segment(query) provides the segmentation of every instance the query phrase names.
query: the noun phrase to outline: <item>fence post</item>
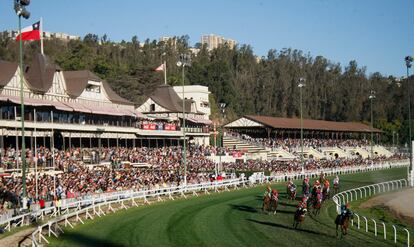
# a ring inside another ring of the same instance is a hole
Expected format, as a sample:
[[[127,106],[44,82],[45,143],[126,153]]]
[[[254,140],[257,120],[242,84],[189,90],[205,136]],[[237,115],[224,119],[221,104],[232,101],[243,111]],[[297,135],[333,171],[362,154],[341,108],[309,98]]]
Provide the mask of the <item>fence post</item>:
[[[386,226],[384,222],[382,222],[384,234],[384,239],[386,239]]]
[[[357,217],[357,221],[358,229],[360,229],[360,218],[358,214],[353,214]]]
[[[366,233],[367,231],[368,233],[368,221],[366,217],[365,216],[361,216],[364,218],[365,222]]]
[[[392,225],[394,232],[394,243],[397,243],[397,233],[395,225]]]
[[[374,231],[376,237],[377,235],[377,224],[375,220],[373,219],[370,220],[374,222]]]
[[[406,231],[407,235],[407,246],[410,247],[410,232],[405,228],[403,229]]]

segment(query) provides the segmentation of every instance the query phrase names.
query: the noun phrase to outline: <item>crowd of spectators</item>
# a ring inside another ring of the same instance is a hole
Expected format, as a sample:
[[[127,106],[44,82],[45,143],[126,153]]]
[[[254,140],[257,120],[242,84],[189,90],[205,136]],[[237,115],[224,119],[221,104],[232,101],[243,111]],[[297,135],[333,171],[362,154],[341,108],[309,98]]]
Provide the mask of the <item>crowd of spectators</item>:
[[[183,180],[182,153],[182,147],[178,146],[155,148],[140,147],[130,148],[120,147],[95,149],[83,148],[74,148],[66,150],[53,150],[43,147],[38,148],[35,155],[32,150],[27,149],[27,161],[30,168],[34,168],[36,160],[38,173],[37,180],[34,172],[29,173],[27,179],[27,192],[32,201],[41,199],[47,201],[56,198],[72,198],[99,193],[126,190],[137,190],[155,188],[159,188],[181,184]],[[211,181],[216,164],[208,157],[220,153],[231,153],[231,150],[225,148],[219,149],[211,146],[189,145],[187,152],[187,183],[197,183]],[[296,159],[288,161],[281,161],[271,160],[267,161],[249,160],[245,162],[223,163],[223,170],[229,172],[246,172],[263,171],[273,174],[281,174],[297,172],[302,169],[300,160]],[[352,167],[358,165],[366,165],[373,160],[358,158],[349,159],[321,160],[307,159],[304,168],[309,171],[324,168]],[[22,192],[22,180],[20,175],[2,176],[0,182],[0,189],[10,191],[20,196]],[[3,168],[16,168],[19,161],[19,152],[11,147],[1,151],[1,163]],[[373,162],[385,160],[385,157],[378,157]],[[93,164],[101,165],[87,165],[84,160],[88,160]],[[400,159],[405,157],[395,156],[390,159]],[[52,168],[54,163],[53,172],[47,171],[47,168]],[[136,166],[132,164],[144,164],[144,166]]]
[[[257,145],[273,149],[277,149],[281,148],[288,151],[293,151],[301,147],[301,140],[297,138],[254,138],[248,135],[235,133],[229,133],[229,135],[239,138],[247,142]],[[304,147],[308,147],[313,148],[318,150],[324,147],[337,147],[341,148],[348,147],[363,147],[371,145],[368,140],[360,139],[347,139],[343,140],[333,139],[304,138],[303,143]]]

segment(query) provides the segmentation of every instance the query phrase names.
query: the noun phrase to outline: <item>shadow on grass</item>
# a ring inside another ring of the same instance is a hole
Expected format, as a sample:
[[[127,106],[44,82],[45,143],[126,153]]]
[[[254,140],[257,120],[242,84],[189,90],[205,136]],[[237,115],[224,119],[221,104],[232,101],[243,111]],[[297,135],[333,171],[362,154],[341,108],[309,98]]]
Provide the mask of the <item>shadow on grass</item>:
[[[63,240],[68,241],[70,245],[74,244],[78,246],[94,246],[99,247],[103,246],[108,247],[123,247],[124,245],[119,244],[89,236],[84,235],[79,233],[69,232],[68,232],[61,236],[63,236]]]
[[[259,211],[255,208],[250,206],[242,205],[238,205],[230,204],[230,206],[234,209],[245,212],[253,213],[257,213]]]
[[[259,224],[270,226],[274,227],[281,228],[303,232],[312,234],[320,236],[325,236],[330,238],[334,238],[334,237],[325,233],[313,231],[314,230],[303,229],[299,228],[295,229],[293,227],[287,226],[280,224],[277,223],[260,221],[252,219],[245,219],[248,221]],[[293,222],[292,223],[293,225]]]

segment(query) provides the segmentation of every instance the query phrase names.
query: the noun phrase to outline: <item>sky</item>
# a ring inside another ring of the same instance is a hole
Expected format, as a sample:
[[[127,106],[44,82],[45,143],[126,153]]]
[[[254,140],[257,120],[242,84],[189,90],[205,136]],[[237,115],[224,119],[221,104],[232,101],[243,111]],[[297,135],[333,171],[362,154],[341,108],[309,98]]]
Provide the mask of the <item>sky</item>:
[[[379,72],[385,75],[403,76],[406,72],[404,57],[408,55],[414,56],[414,0],[239,0],[175,0],[157,0],[153,1],[135,0],[32,0],[28,8],[31,13],[30,20],[23,20],[23,27],[31,24],[43,17],[45,31],[62,32],[83,37],[86,33],[105,34],[113,41],[130,40],[135,34],[141,42],[147,39],[157,39],[162,36],[174,36],[189,35],[191,46],[200,41],[201,35],[211,33],[234,39],[240,44],[250,44],[257,56],[266,56],[269,49],[280,50],[284,48],[300,49],[314,57],[320,55],[336,63],[346,65],[352,60],[356,60],[359,66],[366,66],[368,75],[374,72]],[[0,0],[0,30],[16,29],[17,23],[12,0]]]

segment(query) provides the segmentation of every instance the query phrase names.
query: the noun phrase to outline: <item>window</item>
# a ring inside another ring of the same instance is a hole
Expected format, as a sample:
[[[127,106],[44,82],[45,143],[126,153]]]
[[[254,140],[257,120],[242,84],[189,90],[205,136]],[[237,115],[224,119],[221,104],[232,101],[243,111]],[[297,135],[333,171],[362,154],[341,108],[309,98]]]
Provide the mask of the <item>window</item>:
[[[100,86],[96,85],[93,85],[89,84],[88,86],[87,84],[86,91],[90,92],[99,93],[100,93]]]
[[[154,112],[155,110],[155,104],[151,104],[150,107],[150,112]]]

